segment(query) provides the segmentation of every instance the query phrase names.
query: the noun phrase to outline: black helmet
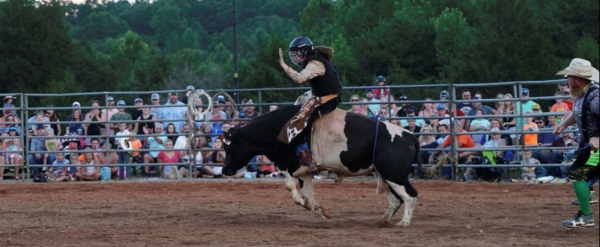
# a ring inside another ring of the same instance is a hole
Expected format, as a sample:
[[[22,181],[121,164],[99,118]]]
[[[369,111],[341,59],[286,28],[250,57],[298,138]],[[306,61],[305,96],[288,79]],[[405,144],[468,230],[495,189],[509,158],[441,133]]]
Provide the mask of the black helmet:
[[[296,60],[295,57],[304,58],[305,58],[308,53],[308,52],[313,50],[313,44],[311,40],[307,37],[303,36],[295,38],[290,44],[289,47],[289,55],[292,62],[297,65],[302,65],[302,60]]]

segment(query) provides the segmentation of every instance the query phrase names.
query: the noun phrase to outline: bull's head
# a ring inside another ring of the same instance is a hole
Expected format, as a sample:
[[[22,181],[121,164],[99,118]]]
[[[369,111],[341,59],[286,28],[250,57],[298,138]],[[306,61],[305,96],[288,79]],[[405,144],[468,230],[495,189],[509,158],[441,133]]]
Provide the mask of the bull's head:
[[[240,135],[240,129],[232,128],[227,132],[223,134],[223,144],[226,155],[223,168],[222,173],[227,176],[231,176],[235,174],[239,170],[245,166],[251,160],[253,156],[248,147],[252,143],[247,143]]]

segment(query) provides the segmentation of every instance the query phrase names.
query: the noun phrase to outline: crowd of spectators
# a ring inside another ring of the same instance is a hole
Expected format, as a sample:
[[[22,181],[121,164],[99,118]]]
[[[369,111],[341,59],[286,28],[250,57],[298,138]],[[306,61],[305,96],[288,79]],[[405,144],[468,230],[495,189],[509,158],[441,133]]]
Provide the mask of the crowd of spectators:
[[[144,103],[144,94],[134,99],[132,108],[123,100],[116,101],[112,96],[92,102],[85,110],[79,102],[73,102],[66,121],[61,121],[56,115],[52,104],[36,111],[25,123],[26,129],[22,130],[18,112],[11,95],[4,98],[3,115],[0,122],[1,143],[0,165],[0,180],[4,177],[6,169],[13,165],[16,180],[24,164],[35,165],[30,167],[34,178],[52,181],[74,181],[143,178],[181,179],[185,177],[206,178],[219,178],[223,176],[219,163],[224,163],[226,154],[222,149],[221,135],[231,128],[242,127],[260,115],[252,100],[243,100],[237,109],[220,94],[213,103],[212,115],[203,118],[187,112],[188,96],[195,91],[194,86],[188,86],[184,99],[180,101],[178,92],[170,92],[162,103],[160,94],[150,94],[151,104]],[[465,89],[460,93],[464,102],[456,104],[427,102],[437,100],[428,96],[420,107],[416,107],[407,94],[391,95],[388,88],[367,89],[363,96],[353,95],[349,98],[350,107],[348,111],[385,121],[401,126],[417,134],[422,148],[431,149],[421,151],[421,160],[425,163],[434,163],[439,153],[448,151],[454,138],[449,138],[450,128],[455,125],[455,132],[483,132],[467,135],[458,135],[458,148],[490,148],[511,146],[560,147],[577,146],[577,136],[569,132],[554,136],[550,130],[570,113],[573,104],[571,99],[552,99],[547,110],[556,114],[548,117],[534,115],[544,112],[539,103],[529,99],[530,92],[526,87],[521,90],[521,100],[511,101],[514,97],[510,93],[493,95],[497,102],[482,102],[485,98],[482,93]],[[478,164],[488,162],[523,161],[527,164],[555,164],[563,161],[565,150],[546,149],[521,153],[517,151],[461,151],[458,156],[464,164]],[[253,157],[249,165],[237,172],[233,177],[274,177],[282,175],[264,156]],[[531,180],[541,176],[565,177],[566,173],[564,167],[527,167],[522,170],[522,179]],[[467,181],[483,174],[467,167],[462,178]],[[567,82],[558,86],[555,96],[569,96]],[[449,116],[475,116],[475,118],[457,120],[455,124],[450,125]],[[200,97],[193,101],[197,111],[202,111],[206,105]],[[449,93],[444,90],[439,93],[439,101],[448,101]],[[378,86],[385,86],[385,77],[379,76],[376,80]],[[511,116],[520,113],[522,107],[524,115],[533,114],[522,118]],[[21,157],[23,147],[30,152],[29,157]],[[29,135],[26,145],[20,142],[22,135]],[[450,176],[449,169],[442,169],[442,176]],[[525,130],[525,134],[503,132]],[[269,111],[277,110],[278,105],[271,105]],[[189,154],[191,144],[196,152]],[[188,125],[190,119],[194,120],[193,126]],[[400,104],[393,104],[397,98]],[[105,107],[100,102],[108,102]]]

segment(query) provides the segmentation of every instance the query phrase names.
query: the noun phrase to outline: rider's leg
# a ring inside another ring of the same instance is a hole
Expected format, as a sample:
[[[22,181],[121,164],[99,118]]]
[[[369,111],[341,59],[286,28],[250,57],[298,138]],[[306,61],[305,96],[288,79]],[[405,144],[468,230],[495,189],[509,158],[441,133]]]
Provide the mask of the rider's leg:
[[[297,177],[308,172],[312,172],[317,170],[317,168],[312,158],[312,153],[309,149],[306,141],[304,139],[303,141],[299,143],[296,149],[296,154],[300,159],[300,165],[299,169],[295,171],[292,175],[293,177]]]

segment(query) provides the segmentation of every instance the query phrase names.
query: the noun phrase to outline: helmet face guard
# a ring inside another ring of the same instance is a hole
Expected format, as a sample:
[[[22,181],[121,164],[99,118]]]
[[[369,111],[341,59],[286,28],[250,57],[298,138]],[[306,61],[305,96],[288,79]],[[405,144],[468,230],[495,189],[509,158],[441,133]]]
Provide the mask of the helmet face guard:
[[[301,66],[304,59],[307,55],[308,53],[308,49],[298,49],[296,50],[290,50],[289,52],[289,56],[292,62],[297,65]]]
[[[289,51],[288,53],[291,60],[294,64],[301,66],[309,51],[313,50],[313,44],[311,40],[307,37],[303,36],[295,38],[290,44],[289,47]]]

